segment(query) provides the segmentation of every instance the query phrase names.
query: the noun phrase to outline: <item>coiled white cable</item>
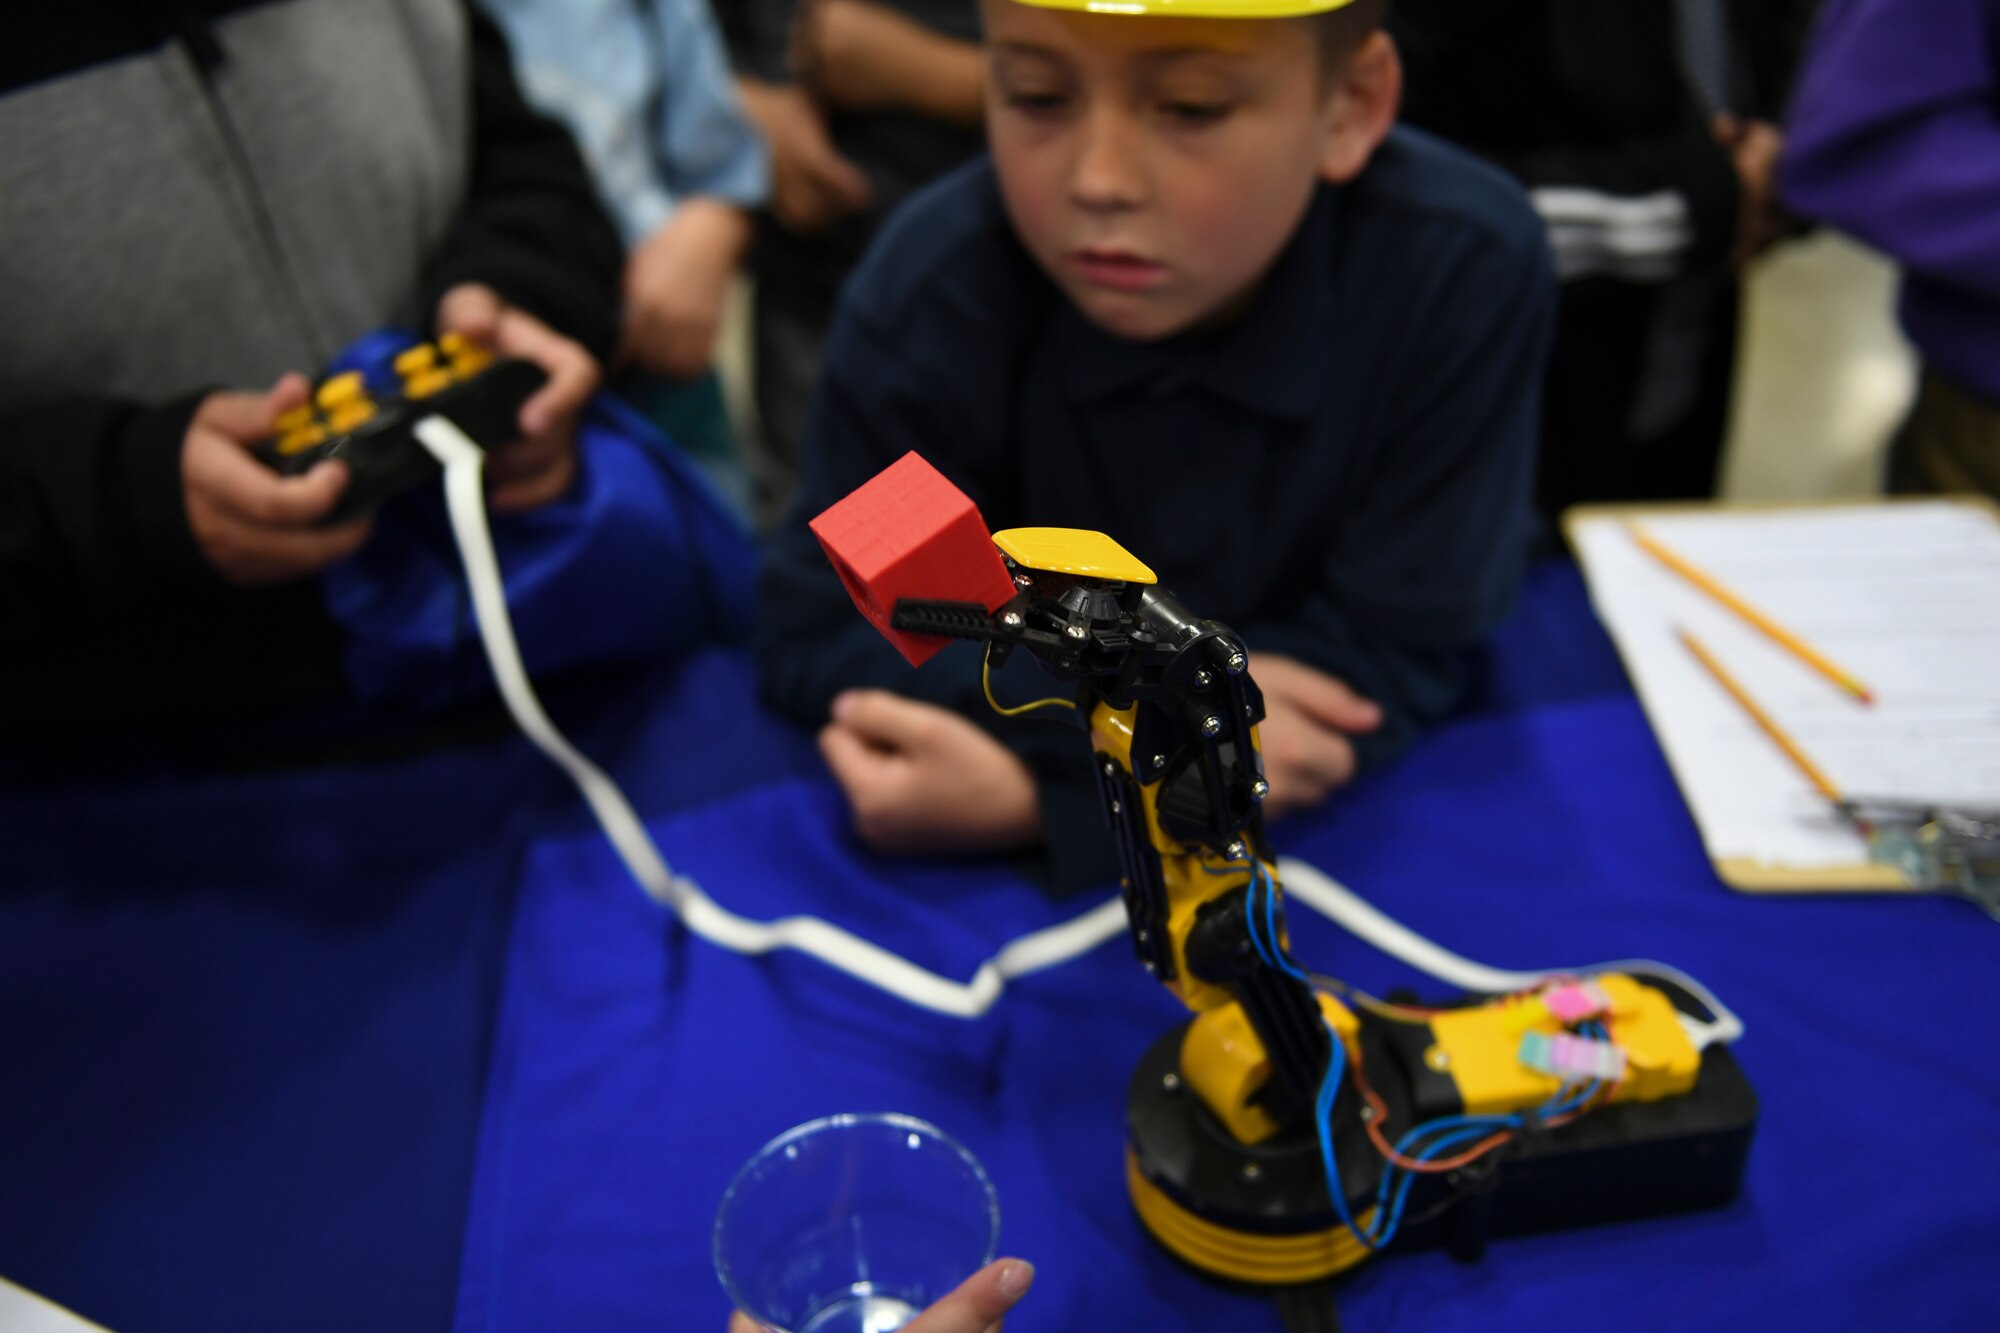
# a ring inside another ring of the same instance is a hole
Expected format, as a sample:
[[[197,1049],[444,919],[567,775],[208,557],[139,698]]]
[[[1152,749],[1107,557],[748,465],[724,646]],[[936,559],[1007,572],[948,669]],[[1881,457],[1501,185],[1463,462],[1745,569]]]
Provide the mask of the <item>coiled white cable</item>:
[[[689,879],[672,871],[619,786],[554,727],[532,689],[511,624],[485,506],[482,479],[485,452],[447,419],[434,415],[416,422],[412,433],[443,466],[447,508],[471,593],[482,642],[503,700],[527,738],[570,776],[637,884],[654,900],[675,913],[693,933],[731,952],[754,956],[782,949],[800,951],[915,1006],[970,1021],[986,1013],[1004,992],[1006,981],[1075,959],[1126,929],[1123,901],[1115,897],[1072,919],[1017,938],[980,966],[968,983],[941,976],[820,918],[796,915],[767,922],[742,917],[720,906]],[[1690,991],[1717,1016],[1715,1025],[1688,1024],[1727,1033],[1697,1038],[1698,1045],[1733,1040],[1743,1032],[1740,1022],[1694,979],[1657,963],[1626,963],[1542,973],[1506,972],[1471,962],[1418,936],[1306,863],[1288,857],[1280,861],[1280,880],[1292,896],[1390,955],[1450,983],[1472,991],[1513,991],[1534,985],[1551,975],[1635,970],[1670,978]]]
[[[1626,960],[1577,968],[1556,968],[1539,971],[1509,971],[1480,964],[1449,951],[1400,924],[1309,863],[1292,858],[1279,859],[1279,880],[1289,898],[1307,905],[1381,951],[1426,974],[1468,991],[1498,994],[1528,989],[1559,976],[1583,976],[1616,972],[1664,979],[1683,989],[1711,1012],[1714,1021],[1706,1022],[1684,1013],[1678,1016],[1699,1050],[1717,1042],[1732,1043],[1745,1031],[1741,1020],[1699,981],[1672,966],[1650,960]]]
[[[1123,903],[1115,898],[1076,918],[1016,939],[979,967],[969,983],[940,976],[818,917],[794,916],[763,923],[721,908],[690,879],[673,872],[618,785],[556,729],[533,692],[514,636],[487,519],[482,484],[484,452],[447,419],[433,415],[415,424],[416,439],[444,466],[447,507],[472,595],[482,641],[505,704],[529,739],[571,777],[632,876],[650,897],[677,914],[692,932],[727,950],[750,956],[792,948],[914,1005],[955,1017],[974,1020],[988,1011],[1003,991],[1006,980],[1070,960],[1124,931]]]

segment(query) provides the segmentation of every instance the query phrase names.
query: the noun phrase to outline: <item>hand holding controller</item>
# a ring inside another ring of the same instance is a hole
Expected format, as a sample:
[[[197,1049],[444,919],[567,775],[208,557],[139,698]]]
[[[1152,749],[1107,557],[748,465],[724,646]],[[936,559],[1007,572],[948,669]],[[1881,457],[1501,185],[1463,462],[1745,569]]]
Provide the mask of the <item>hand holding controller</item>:
[[[255,446],[253,453],[282,476],[302,475],[323,459],[340,459],[350,471],[348,486],[323,523],[336,526],[370,512],[389,499],[436,475],[439,466],[410,433],[414,423],[431,414],[444,415],[483,447],[496,448],[518,439],[521,406],[548,382],[548,374],[532,362],[500,357],[459,334],[445,333],[434,343],[416,344],[393,360],[394,379],[370,380],[357,370],[334,375],[317,385],[308,401],[276,418],[277,438]]]

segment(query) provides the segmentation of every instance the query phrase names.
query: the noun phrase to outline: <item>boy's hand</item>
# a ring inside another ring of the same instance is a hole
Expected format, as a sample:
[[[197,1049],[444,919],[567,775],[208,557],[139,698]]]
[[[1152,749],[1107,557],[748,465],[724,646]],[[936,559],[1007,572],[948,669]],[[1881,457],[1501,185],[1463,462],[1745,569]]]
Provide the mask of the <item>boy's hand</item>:
[[[601,382],[601,369],[588,351],[519,308],[510,305],[485,284],[467,283],[451,288],[438,303],[437,322],[438,333],[456,332],[490,348],[500,355],[533,362],[548,374],[548,383],[522,406],[518,419],[521,440],[491,454],[485,467],[491,508],[497,512],[531,508],[553,499],[565,490],[574,476],[576,423],[587,400]]]
[[[733,276],[751,237],[750,219],[742,210],[717,199],[697,196],[683,201],[666,224],[637,246],[625,269],[624,355],[649,372],[688,380],[707,371],[711,366]]]
[[[1250,671],[1264,695],[1266,716],[1258,731],[1270,793],[1263,804],[1267,817],[1274,818],[1315,805],[1354,776],[1356,761],[1349,734],[1372,731],[1381,724],[1381,708],[1334,677],[1286,656],[1252,653]]]
[[[1729,152],[1740,182],[1741,202],[1738,230],[1732,253],[1732,269],[1739,275],[1768,247],[1794,230],[1794,221],[1783,208],[1777,194],[1776,173],[1783,146],[1782,132],[1772,123],[1757,120],[1741,121],[1725,113],[1716,117],[1711,128],[1716,139]]]
[[[181,470],[188,524],[199,549],[225,580],[243,587],[278,583],[311,575],[357,549],[368,538],[369,522],[364,518],[335,528],[317,527],[346,489],[349,469],[339,460],[323,460],[302,476],[282,477],[248,454],[247,447],[274,434],[276,416],[307,401],[310,386],[303,375],[287,374],[268,392],[214,392],[200,403],[183,439]]]
[[[999,1333],[1002,1317],[1024,1297],[1035,1276],[1033,1266],[1021,1260],[1005,1257],[986,1266],[902,1328],[904,1333]],[[732,1314],[728,1333],[761,1333],[762,1326],[740,1311]]]
[[[819,733],[820,749],[849,798],[859,836],[875,849],[895,853],[1002,850],[1028,844],[1040,834],[1040,818],[1034,779],[1020,759],[973,723],[948,710],[879,690],[843,692],[833,703],[831,722]]]
[[[829,138],[819,109],[800,86],[739,78],[736,84],[745,109],[768,144],[771,157],[771,213],[784,229],[798,235],[812,234],[870,205],[873,191],[860,169],[838,152]]]

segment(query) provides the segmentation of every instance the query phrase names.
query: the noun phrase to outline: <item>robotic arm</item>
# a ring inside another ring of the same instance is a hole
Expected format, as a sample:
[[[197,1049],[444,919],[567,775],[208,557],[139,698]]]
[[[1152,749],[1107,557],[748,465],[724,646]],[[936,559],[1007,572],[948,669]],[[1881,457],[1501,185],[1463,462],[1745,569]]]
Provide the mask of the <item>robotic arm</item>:
[[[1253,1144],[1309,1119],[1331,1050],[1327,1022],[1348,1018],[1331,1000],[1321,1003],[1295,967],[1285,968],[1274,857],[1264,833],[1260,804],[1268,790],[1256,739],[1264,703],[1248,671],[1248,652],[1225,624],[1195,616],[1156,583],[1153,572],[1103,534],[1062,529],[1016,529],[992,536],[1016,593],[995,611],[980,603],[902,598],[895,602],[888,623],[897,631],[986,641],[989,667],[1018,649],[1028,652],[1057,680],[1077,687],[1077,709],[1087,716],[1100,792],[1121,855],[1124,895],[1133,942],[1141,965],[1200,1016],[1188,1035],[1182,1061],[1192,1090],[1239,1140]],[[1258,914],[1272,918],[1274,936],[1265,942]]]
[[[1196,615],[1158,585],[1153,572],[1106,535],[1069,529],[1014,529],[990,536],[971,500],[911,453],[813,520],[812,526],[856,605],[917,666],[954,638],[985,642],[986,666],[1023,650],[1075,694],[1067,703],[1086,719],[1104,811],[1119,846],[1131,936],[1140,963],[1194,1013],[1147,1051],[1128,1086],[1126,1177],[1136,1212],[1155,1238],[1189,1264],[1230,1280],[1279,1288],[1281,1309],[1330,1309],[1317,1287],[1394,1239],[1405,1216],[1450,1220],[1442,1239],[1474,1254],[1496,1226],[1525,1230],[1727,1202],[1738,1190],[1756,1103],[1725,1049],[1697,1050],[1663,991],[1616,973],[1425,1011],[1351,994],[1359,1013],[1322,991],[1289,957],[1274,857],[1260,808],[1267,791],[1256,729],[1265,712],[1244,645],[1226,625]],[[1455,1207],[1497,1179],[1513,1213],[1494,1223],[1491,1206]]]

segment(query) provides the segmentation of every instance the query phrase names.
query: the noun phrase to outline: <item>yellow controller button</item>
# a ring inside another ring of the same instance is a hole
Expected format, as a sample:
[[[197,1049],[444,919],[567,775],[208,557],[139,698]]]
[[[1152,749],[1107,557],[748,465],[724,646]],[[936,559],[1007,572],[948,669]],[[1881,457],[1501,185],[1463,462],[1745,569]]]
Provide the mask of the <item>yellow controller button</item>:
[[[452,384],[456,379],[449,371],[442,369],[433,369],[411,376],[405,383],[404,390],[407,397],[412,400],[427,398],[440,392]]]
[[[451,368],[460,377],[471,377],[487,367],[493,360],[492,353],[478,346],[468,346],[465,350],[451,357]]]
[[[452,370],[460,376],[470,376],[485,368],[493,359],[493,354],[486,348],[457,333],[446,333],[439,338],[438,347],[450,361]]]
[[[394,359],[393,366],[398,374],[407,379],[431,370],[436,363],[437,349],[429,344],[420,344],[404,351]]]
[[[373,417],[376,409],[373,402],[364,397],[345,403],[329,411],[327,418],[328,427],[335,433],[344,434],[355,430]]]
[[[324,443],[328,437],[327,429],[317,424],[309,423],[285,433],[277,442],[276,448],[279,455],[290,456],[307,451]]]
[[[319,388],[315,397],[320,408],[330,413],[337,408],[361,398],[364,392],[363,377],[359,371],[349,371],[329,378]]]

